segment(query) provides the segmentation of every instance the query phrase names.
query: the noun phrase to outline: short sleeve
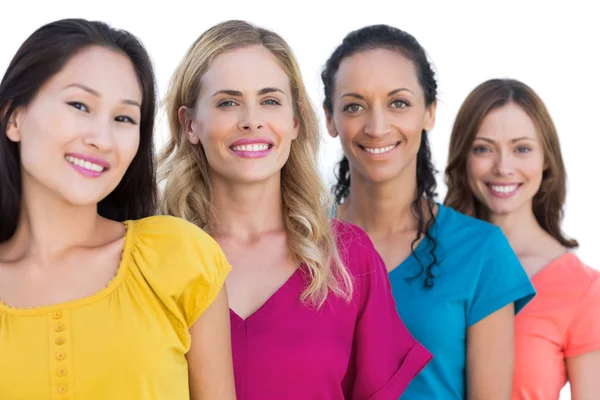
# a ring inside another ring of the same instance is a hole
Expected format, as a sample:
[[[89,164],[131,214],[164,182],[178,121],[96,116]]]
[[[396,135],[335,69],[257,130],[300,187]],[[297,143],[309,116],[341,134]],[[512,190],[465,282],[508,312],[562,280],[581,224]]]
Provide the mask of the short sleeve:
[[[362,272],[356,276],[356,285],[360,301],[355,337],[355,356],[356,374],[352,394],[352,400],[386,400],[399,398],[410,382],[432,359],[432,355],[419,343],[411,335],[398,315],[385,265],[367,235],[363,239],[364,245],[353,247],[353,251],[364,251],[364,257],[359,257],[366,265],[361,268]]]
[[[581,302],[568,327],[564,352],[566,357],[573,357],[593,351],[600,350],[600,278],[598,274],[592,284],[587,291]]]
[[[514,302],[515,315],[535,296],[535,290],[520,262],[500,228],[494,227],[487,241],[482,246],[482,255],[473,261],[474,267],[473,274],[475,274],[476,282],[472,296],[467,305],[467,327],[471,326],[500,309]]]
[[[135,234],[136,242],[135,261],[147,281],[181,328],[187,331],[217,297],[231,268],[219,245],[205,232],[198,227],[182,219],[168,216],[157,216],[141,220],[135,224]]]

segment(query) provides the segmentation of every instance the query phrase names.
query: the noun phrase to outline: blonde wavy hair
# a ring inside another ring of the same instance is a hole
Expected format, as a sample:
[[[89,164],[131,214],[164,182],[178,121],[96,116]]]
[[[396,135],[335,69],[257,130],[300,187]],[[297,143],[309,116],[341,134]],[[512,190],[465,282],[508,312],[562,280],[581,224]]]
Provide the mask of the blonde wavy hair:
[[[193,109],[199,96],[201,79],[217,56],[231,50],[257,45],[264,46],[276,56],[282,69],[289,78],[295,116],[299,122],[298,138],[292,142],[289,158],[281,171],[281,184],[284,224],[288,237],[288,246],[293,257],[301,265],[310,282],[301,297],[302,301],[321,308],[330,292],[348,301],[353,297],[353,279],[341,259],[329,215],[332,203],[330,196],[318,175],[317,157],[320,138],[318,120],[304,86],[299,68],[292,51],[286,42],[278,34],[243,21],[231,20],[216,25],[201,35],[192,45],[171,79],[166,99],[166,109],[171,135],[159,158],[159,179],[164,186],[164,191],[160,202],[161,212],[184,218],[209,231],[216,215],[211,204],[211,186],[209,178],[209,167],[202,145],[192,145],[186,137],[178,118],[178,111],[182,105]]]

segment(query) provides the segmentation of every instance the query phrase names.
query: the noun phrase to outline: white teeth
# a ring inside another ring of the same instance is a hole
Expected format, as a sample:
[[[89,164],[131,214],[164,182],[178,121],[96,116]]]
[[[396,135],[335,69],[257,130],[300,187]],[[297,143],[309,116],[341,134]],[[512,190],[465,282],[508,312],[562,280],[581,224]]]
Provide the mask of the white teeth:
[[[82,168],[88,169],[88,170],[96,172],[101,172],[105,170],[103,166],[87,161],[79,159],[69,155],[68,154],[65,158],[67,161]]]
[[[372,154],[380,154],[388,152],[394,149],[399,144],[395,144],[393,145],[392,145],[380,148],[370,148],[364,147],[364,150]]]
[[[248,144],[246,145],[233,146],[231,150],[238,151],[263,151],[268,149],[270,145],[266,144]]]
[[[515,191],[518,187],[519,185],[517,184],[513,184],[515,185],[490,185],[490,187],[493,191],[501,193],[511,193]]]

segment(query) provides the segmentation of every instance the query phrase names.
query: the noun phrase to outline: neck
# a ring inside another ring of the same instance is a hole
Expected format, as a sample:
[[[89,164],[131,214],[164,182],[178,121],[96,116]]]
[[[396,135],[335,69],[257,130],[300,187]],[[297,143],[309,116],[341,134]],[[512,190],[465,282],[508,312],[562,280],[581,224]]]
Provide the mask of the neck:
[[[500,227],[507,238],[511,246],[517,255],[521,255],[533,246],[535,247],[535,242],[544,232],[537,221],[533,212],[531,204],[521,206],[521,208],[511,213],[505,214],[492,214],[490,217],[490,222]]]
[[[15,233],[8,242],[11,250],[9,257],[13,259],[33,258],[37,260],[40,265],[49,265],[63,254],[76,247],[88,245],[96,240],[98,224],[101,218],[97,213],[97,205],[83,206],[74,206],[50,191],[24,179],[22,191],[22,200],[19,218]]]
[[[211,178],[212,192],[212,202],[216,215],[216,220],[210,228],[211,234],[218,235],[232,236],[246,240],[266,232],[280,231],[284,229],[282,203],[282,198],[280,178],[280,173],[264,181],[253,183],[228,182],[215,177]]]
[[[351,181],[350,194],[340,209],[343,219],[359,226],[368,233],[380,233],[384,234],[402,231],[408,231],[417,229],[417,221],[412,212],[412,204],[414,200],[417,186],[416,177],[416,164],[406,168],[394,179],[384,182],[372,182],[360,174],[355,169],[351,169]]]

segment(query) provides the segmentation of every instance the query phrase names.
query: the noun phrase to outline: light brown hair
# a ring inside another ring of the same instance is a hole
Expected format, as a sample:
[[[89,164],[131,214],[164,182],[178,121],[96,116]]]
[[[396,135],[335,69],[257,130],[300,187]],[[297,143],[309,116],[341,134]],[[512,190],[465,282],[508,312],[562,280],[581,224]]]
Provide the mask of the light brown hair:
[[[512,103],[522,108],[533,121],[539,133],[544,155],[545,167],[540,188],[533,199],[533,212],[540,226],[564,246],[573,249],[579,245],[576,240],[566,238],[560,228],[566,195],[566,174],[556,128],[542,100],[531,88],[519,81],[510,79],[492,79],[481,84],[470,93],[460,108],[452,130],[448,160],[448,165],[445,171],[445,178],[448,189],[444,204],[462,213],[489,221],[489,210],[473,194],[468,183],[466,167],[467,159],[477,133],[485,117],[493,110]]]
[[[215,25],[200,36],[192,45],[171,79],[166,100],[166,104],[171,136],[159,159],[161,167],[159,178],[165,186],[161,202],[161,212],[184,218],[209,231],[214,219],[214,212],[211,202],[211,186],[209,176],[209,166],[202,145],[192,145],[187,139],[178,118],[178,111],[181,106],[195,107],[200,91],[201,80],[213,61],[218,55],[231,50],[258,45],[263,46],[274,54],[289,79],[292,96],[294,113],[299,123],[298,138],[292,142],[289,158],[281,171],[281,183],[284,223],[288,238],[288,245],[297,262],[302,265],[309,279],[309,284],[301,299],[320,307],[331,292],[347,300],[351,299],[353,291],[352,278],[341,260],[329,216],[333,202],[318,173],[317,154],[321,138],[317,116],[312,106],[301,76],[299,66],[288,44],[278,34],[243,21],[233,20]]]

